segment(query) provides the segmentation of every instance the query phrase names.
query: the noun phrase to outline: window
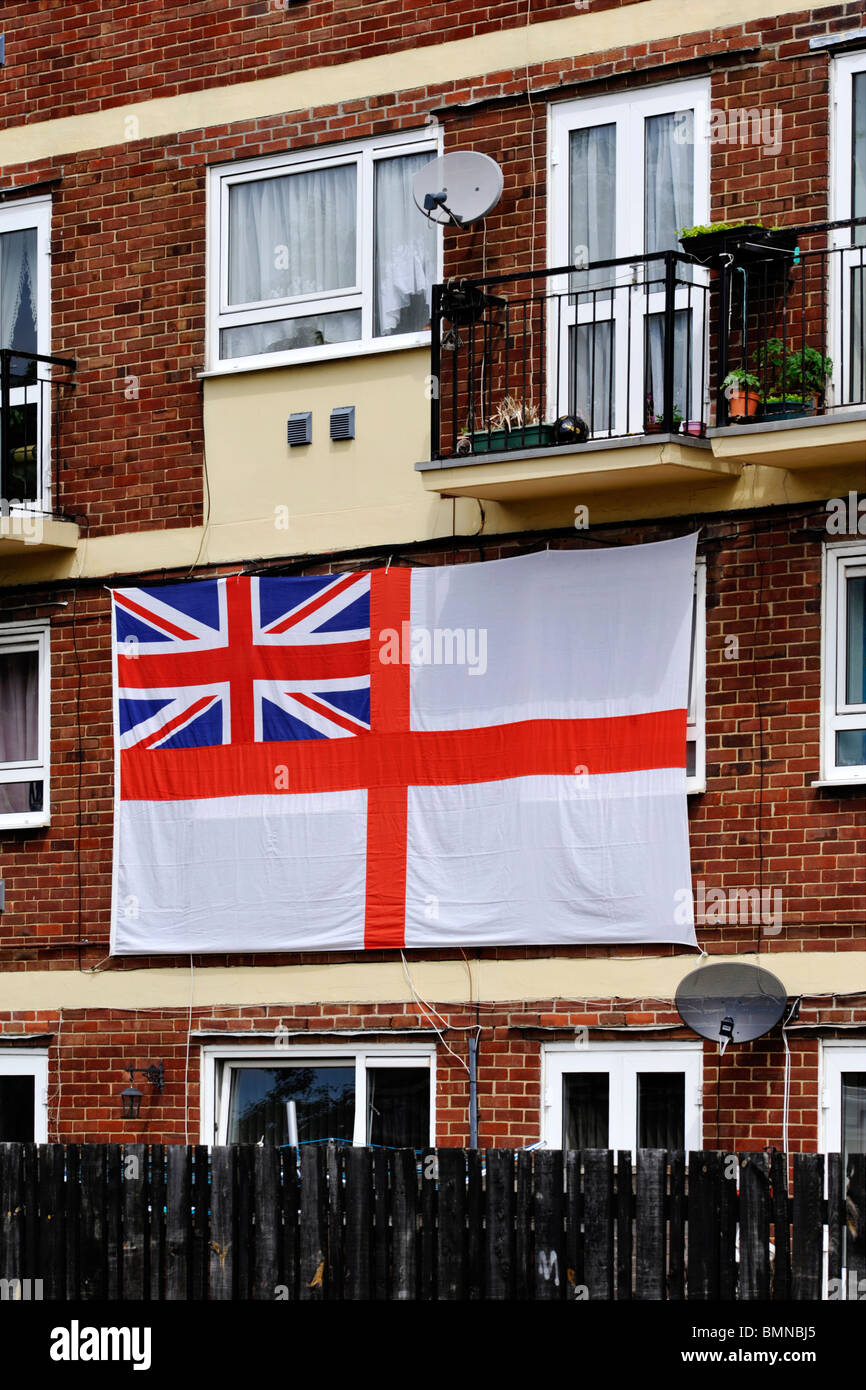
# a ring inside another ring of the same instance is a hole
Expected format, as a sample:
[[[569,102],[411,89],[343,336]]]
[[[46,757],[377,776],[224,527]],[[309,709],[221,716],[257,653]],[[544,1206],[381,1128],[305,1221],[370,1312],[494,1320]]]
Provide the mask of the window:
[[[0,624],[0,827],[23,828],[46,825],[49,819],[49,633],[46,625]]]
[[[687,730],[687,791],[692,794],[706,790],[705,726],[706,703],[705,698],[706,672],[706,560],[700,556],[696,562],[693,613],[692,646],[689,681],[689,700]]]
[[[550,1147],[565,1149],[602,1148],[634,1150],[639,1148],[700,1149],[701,1143],[702,1044],[698,1043],[596,1043],[580,1049],[571,1044],[552,1044],[542,1050],[544,1082],[542,1136]]]
[[[2,421],[3,441],[0,462],[0,494],[9,509],[40,503],[49,494],[48,455],[50,415],[50,391],[41,387],[51,369],[32,360],[34,354],[48,355],[50,348],[49,260],[50,244],[50,199],[35,199],[24,202],[0,205],[0,348],[12,350],[9,366],[10,377],[9,418]]]
[[[834,399],[837,404],[859,404],[866,401],[866,224],[858,227],[839,229],[832,233],[832,243],[841,253],[833,256],[831,338],[828,350],[834,361]],[[832,218],[842,220],[866,216],[866,53],[861,51],[836,58],[833,64],[834,118],[834,151],[832,190]]]
[[[427,132],[323,150],[319,147],[266,160],[216,168],[211,172],[209,290],[211,305],[210,367],[228,369],[342,356],[352,352],[422,344],[428,342],[431,286],[440,273],[440,238],[436,227],[417,210],[412,197],[412,178],[439,153],[438,139]]]
[[[356,1049],[338,1045],[304,1047],[280,1046],[278,1037],[271,1045],[204,1048],[204,1142],[290,1144],[332,1139],[358,1145],[424,1149],[434,1142],[435,1059],[433,1046],[402,1048],[390,1044]]]
[[[825,545],[822,629],[822,721],[823,763],[821,776],[823,781],[847,783],[866,782],[866,542],[838,542]]]
[[[35,1052],[29,1049],[4,1049],[0,1049],[0,1142],[47,1142],[47,1104],[48,1062],[47,1053]]]
[[[822,1043],[822,1142],[824,1153],[842,1153],[843,1188],[849,1155],[866,1153],[866,1042],[852,1044],[827,1040]],[[848,1291],[847,1262],[847,1232],[843,1227],[843,1287],[848,1298],[856,1295]]]
[[[709,221],[709,83],[702,81],[559,104],[551,108],[550,242],[553,265],[583,264],[680,249],[678,237],[682,227]],[[556,318],[561,328],[550,345],[550,387],[588,422],[594,436],[642,433],[647,413],[660,413],[664,392],[664,261],[582,271],[551,287],[563,297]],[[684,419],[701,418],[706,381],[704,371],[703,272],[678,267],[674,325],[675,403]]]

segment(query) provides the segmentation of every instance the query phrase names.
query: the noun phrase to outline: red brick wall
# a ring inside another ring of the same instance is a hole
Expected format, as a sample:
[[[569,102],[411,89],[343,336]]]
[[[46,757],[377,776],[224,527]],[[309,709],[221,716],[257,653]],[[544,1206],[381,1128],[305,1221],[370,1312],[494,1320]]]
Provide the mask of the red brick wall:
[[[0,1016],[0,1033],[54,1032],[49,1052],[49,1139],[73,1142],[187,1142],[200,1141],[199,1042],[190,1045],[188,1125],[185,1121],[188,1010],[75,1010]],[[626,1040],[625,1025],[659,1025],[651,1039],[682,1041],[693,1037],[682,1025],[670,1001],[547,1000],[475,1007],[436,1006],[449,1028],[436,1053],[436,1142],[443,1146],[469,1143],[467,1056],[467,1033],[481,1024],[477,1067],[480,1147],[523,1146],[541,1137],[541,1047],[547,1043],[572,1039],[575,1027],[587,1027],[589,1042]],[[720,1064],[716,1045],[704,1044],[703,1146],[732,1152],[782,1145],[785,1055],[777,1036],[729,1047]],[[365,1028],[371,1041],[412,1045],[411,1030],[418,1029],[418,1041],[436,1041],[429,1020],[416,1005],[386,1004],[373,1005],[320,1005],[193,1009],[192,1032],[216,1035],[274,1031],[281,1022],[289,1031],[306,1030],[310,1043],[341,1042],[334,1030]],[[815,1152],[819,1141],[819,1047],[817,1034],[795,1031],[788,1033],[791,1052],[789,1151]],[[833,1036],[835,1024],[863,1022],[866,992],[839,1005],[833,1001],[805,998],[799,1023],[822,1026],[822,1036]],[[139,1121],[122,1120],[120,1094],[129,1083],[126,1065],[143,1066],[162,1060],[165,1068],[165,1089],[160,1095],[143,1078],[135,1081],[143,1096]],[[304,1037],[291,1038],[290,1047],[303,1048]],[[277,1059],[287,1060],[291,1052],[281,1047]]]
[[[528,106],[524,68],[461,83],[445,80],[435,86],[151,140],[124,140],[126,108],[118,110],[116,145],[4,171],[0,191],[32,189],[53,180],[53,352],[79,360],[78,387],[63,424],[59,507],[87,519],[90,534],[198,523],[202,513],[201,371],[205,348],[205,189],[207,164],[422,125],[433,108],[493,98],[493,105],[451,114],[444,120],[446,149],[471,146],[497,157],[506,173],[503,199],[482,228],[447,233],[446,274],[502,273],[545,264],[546,103],[552,90],[565,98],[703,72],[706,57],[713,56],[712,97],[714,109],[757,107],[781,111],[783,151],[774,155],[761,146],[716,144],[712,149],[712,217],[750,216],[797,224],[827,215],[828,57],[808,50],[808,37],[860,21],[862,6],[854,2],[769,20],[542,65],[528,71],[537,99]],[[199,5],[93,7],[13,5],[3,8],[8,60],[0,82],[0,110],[9,121],[20,119],[24,76],[16,67],[28,53],[27,118],[62,114],[172,92],[175,64],[183,71],[185,89],[286,67],[287,33],[314,45],[298,62],[322,61],[323,4],[297,7]],[[425,38],[456,34],[451,13],[394,6],[411,46],[422,27]],[[337,12],[352,17],[356,55],[379,51],[360,15],[366,6]],[[470,32],[500,27],[505,11],[494,7],[460,17]],[[572,5],[533,8],[536,19],[574,13]],[[138,378],[138,398],[124,395],[129,376]],[[59,65],[46,62],[46,48],[67,55]],[[26,21],[27,48],[17,39]]]

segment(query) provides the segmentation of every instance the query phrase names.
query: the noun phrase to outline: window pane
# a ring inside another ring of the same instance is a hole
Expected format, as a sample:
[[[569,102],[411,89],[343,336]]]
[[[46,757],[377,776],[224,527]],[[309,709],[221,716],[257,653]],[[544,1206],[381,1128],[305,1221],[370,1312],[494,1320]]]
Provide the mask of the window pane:
[[[14,764],[38,758],[38,651],[5,651],[0,648],[0,764]]]
[[[0,1076],[0,1142],[33,1142],[34,1136],[35,1080],[32,1076]]]
[[[847,1072],[842,1074],[842,1146],[844,1155],[866,1152],[866,1072]]]
[[[299,1142],[331,1138],[351,1142],[353,1137],[355,1089],[355,1067],[322,1066],[259,1068],[233,1068],[228,1133],[228,1143],[259,1143],[279,1145],[288,1143],[287,1102],[295,1101]]]
[[[25,401],[21,405],[11,405],[8,414],[9,428],[5,475],[8,498],[21,502],[36,500],[39,491],[38,422],[36,401]],[[29,384],[35,379],[25,365],[27,359],[13,358],[11,364],[11,385],[13,390]]]
[[[866,401],[866,269],[862,266],[854,266],[851,270],[850,292],[851,296],[851,321],[850,382],[848,404]],[[855,229],[866,234],[866,226]]]
[[[694,738],[689,737],[687,742],[686,753],[686,777],[694,777],[696,774],[697,761],[696,750],[696,744]]]
[[[846,587],[847,605],[846,669],[846,704],[866,704],[866,576],[848,578]]]
[[[314,294],[356,286],[357,176],[355,163],[229,186],[229,304],[240,304]]]
[[[28,782],[0,782],[0,814],[34,813],[43,811],[44,785],[42,781],[32,781]]]
[[[610,1078],[607,1072],[592,1073],[580,1072],[567,1074],[563,1078],[563,1149],[607,1148],[609,1132],[609,1098]]]
[[[649,315],[646,320],[646,405],[648,418],[660,419],[663,413],[664,397],[665,318],[663,313]],[[693,399],[690,388],[689,357],[691,318],[689,309],[675,311],[674,320],[674,408],[684,420],[701,411],[697,402]]]
[[[589,425],[591,434],[611,433],[613,429],[615,405],[615,381],[613,367],[615,336],[615,325],[608,319],[593,323],[582,324],[569,328],[569,411],[580,415]]]
[[[37,352],[36,272],[37,258],[37,234],[35,228],[0,234],[0,347],[33,353]]]
[[[681,249],[678,242],[679,231],[692,223],[694,203],[694,111],[688,110],[647,118],[645,125],[645,248],[647,252]],[[682,267],[678,273],[682,277]]]
[[[862,730],[848,730],[837,732],[836,739],[836,762],[838,767],[855,767],[866,766],[866,729]]]
[[[684,1149],[684,1138],[685,1078],[682,1072],[666,1073],[639,1073],[637,1079],[637,1144],[639,1148]]]
[[[376,1067],[367,1070],[368,1117],[367,1134],[368,1143],[388,1147],[426,1148],[429,1144],[430,1076],[429,1068],[398,1068]]]
[[[375,161],[374,169],[374,336],[386,336],[421,331],[430,324],[431,290],[436,268],[436,225],[420,215],[412,196],[412,180],[418,171],[432,160],[431,154],[427,152]]]
[[[361,338],[361,310],[349,310],[335,313],[307,316],[222,330],[220,334],[220,356],[224,359],[258,355],[336,343],[356,341]]]
[[[569,196],[569,238],[568,261],[575,264],[579,255],[577,248],[586,247],[589,262],[616,258],[616,126],[611,124],[570,132]],[[600,270],[572,276],[572,287],[584,289],[611,283],[614,271]]]
[[[866,71],[854,75],[852,89],[853,123],[852,136],[852,217],[866,216]],[[866,245],[866,225],[854,229],[853,244]]]

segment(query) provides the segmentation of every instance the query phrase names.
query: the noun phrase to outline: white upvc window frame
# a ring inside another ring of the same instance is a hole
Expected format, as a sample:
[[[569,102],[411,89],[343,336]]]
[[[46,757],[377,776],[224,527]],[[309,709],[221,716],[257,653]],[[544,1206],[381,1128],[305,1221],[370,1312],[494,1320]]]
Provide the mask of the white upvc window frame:
[[[710,78],[691,78],[648,88],[580,98],[550,104],[548,120],[548,242],[551,266],[573,265],[576,252],[569,244],[570,170],[569,148],[571,131],[615,123],[617,132],[615,248],[613,259],[645,253],[645,120],[688,108],[694,112],[694,177],[692,214],[687,225],[706,225],[710,216]],[[553,278],[547,287],[551,293],[564,295],[561,332],[567,335],[570,326],[613,319],[619,326],[614,347],[615,411],[611,422],[614,436],[635,433],[635,422],[643,419],[643,330],[631,325],[632,364],[630,398],[626,398],[628,339],[621,326],[630,317],[636,321],[664,310],[664,292],[654,291],[646,298],[633,290],[645,282],[646,265],[620,266],[610,310],[575,303],[580,291],[579,280],[571,296],[567,276]],[[560,349],[554,329],[548,335],[547,377],[551,399],[549,409],[563,391],[569,353]],[[705,343],[706,331],[699,293],[692,300],[693,342]],[[694,352],[692,375],[693,400],[702,410],[706,399],[700,399],[703,352]],[[692,272],[696,289],[709,283],[707,272],[695,267]],[[675,308],[688,309],[688,294],[684,287],[676,292]],[[708,400],[708,388],[704,379],[703,394]]]
[[[431,1147],[435,1144],[436,1124],[436,1048],[434,1043],[377,1044],[335,1039],[330,1043],[280,1046],[276,1042],[248,1044],[206,1045],[201,1048],[201,1142],[210,1145],[227,1143],[231,1070],[236,1067],[260,1067],[319,1065],[326,1063],[344,1067],[353,1062],[355,1069],[355,1113],[352,1143],[356,1146],[367,1145],[367,1073],[369,1068],[378,1067],[398,1069],[430,1068],[430,1109],[429,1142]]]
[[[36,323],[37,335],[36,350],[39,355],[51,355],[51,217],[52,207],[50,195],[0,204],[0,234],[35,229],[37,237]],[[3,498],[4,513],[14,515],[28,512],[50,510],[51,482],[50,449],[51,425],[51,388],[47,384],[41,388],[32,386],[12,388],[10,402],[13,407],[35,398],[38,412],[42,402],[41,418],[38,423],[39,459],[39,493],[35,500]],[[52,370],[49,364],[37,364],[37,378],[39,382],[50,383]]]
[[[706,791],[706,557],[697,557],[695,573],[695,597],[690,692],[687,726],[687,742],[695,749],[695,772],[686,779],[687,794],[697,794]]]
[[[0,1047],[0,1077],[11,1076],[34,1076],[34,1143],[48,1143],[48,1052],[31,1048],[12,1048]]]
[[[0,623],[0,654],[18,651],[37,651],[39,664],[38,758],[0,764],[0,783],[43,781],[43,806],[40,812],[0,813],[0,830],[37,828],[50,824],[50,630],[47,622]]]
[[[819,1141],[820,1153],[842,1153],[842,1134],[841,1077],[845,1071],[866,1072],[866,1037],[853,1042],[847,1039],[822,1039],[820,1043],[820,1106]],[[828,1291],[828,1230],[824,1227],[823,1282],[822,1297],[826,1298]],[[846,1300],[853,1296],[846,1268],[843,1264],[842,1285],[842,1297]],[[827,1175],[825,1171],[824,1196],[828,1196]],[[843,1171],[843,1192],[846,1176]]]
[[[866,704],[849,705],[845,698],[845,657],[847,634],[847,616],[846,595],[848,578],[866,575],[866,540],[825,542],[823,557],[822,608],[821,709],[821,784],[866,785],[866,765],[844,766],[836,763],[836,734],[847,729],[866,729]]]
[[[853,164],[853,82],[856,74],[866,74],[866,49],[833,56],[831,63],[831,108],[830,211],[831,221],[853,218],[852,176]],[[846,401],[845,376],[853,352],[851,313],[852,278],[856,269],[866,275],[866,244],[852,249],[852,236],[848,229],[838,229],[830,234],[830,244],[841,252],[831,257],[829,328],[827,351],[834,363],[830,388],[835,410],[862,409],[860,403],[840,404]],[[860,228],[861,236],[866,237],[866,228]]]
[[[308,148],[209,168],[207,197],[207,347],[205,376],[218,375],[429,346],[430,330],[375,338],[372,334],[374,245],[374,166],[378,161],[415,153],[428,153],[431,161],[442,152],[442,130],[429,127],[409,132],[395,132],[362,141]],[[230,309],[227,302],[229,189],[235,184],[349,164],[356,164],[358,201],[357,284],[349,289]],[[293,316],[293,309],[300,316],[360,308],[362,317],[362,337],[358,340],[229,359],[220,358],[220,331],[227,328]],[[438,229],[435,280],[443,279],[443,238]]]
[[[561,1148],[563,1129],[563,1080],[566,1073],[608,1071],[610,1075],[609,1149],[635,1151],[637,1147],[637,1074],[643,1072],[683,1072],[685,1084],[684,1128],[685,1152],[702,1149],[703,1047],[701,1041],[653,1041],[636,1039],[628,1041],[595,1042],[579,1045],[573,1042],[551,1043],[542,1046],[541,1139],[551,1148]]]

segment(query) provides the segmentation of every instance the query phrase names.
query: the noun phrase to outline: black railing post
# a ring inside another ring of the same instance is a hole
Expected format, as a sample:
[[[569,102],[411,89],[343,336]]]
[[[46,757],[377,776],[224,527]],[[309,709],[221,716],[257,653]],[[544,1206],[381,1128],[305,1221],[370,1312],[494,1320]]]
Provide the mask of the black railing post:
[[[430,419],[431,437],[431,459],[441,458],[441,298],[442,286],[437,283],[432,288],[431,323],[431,366],[430,395],[431,415]]]
[[[11,349],[0,349],[0,500],[6,500],[7,466],[7,456],[9,452],[11,388],[10,380],[11,366]]]
[[[664,379],[662,428],[665,433],[674,433],[674,419],[675,323],[676,270],[676,253],[669,251],[664,253],[665,265],[664,351]]]
[[[728,424],[728,398],[725,393],[724,383],[729,371],[729,349],[731,277],[731,257],[724,258],[719,270],[718,364],[716,398],[716,427]],[[708,315],[708,333],[712,334],[712,323]]]

